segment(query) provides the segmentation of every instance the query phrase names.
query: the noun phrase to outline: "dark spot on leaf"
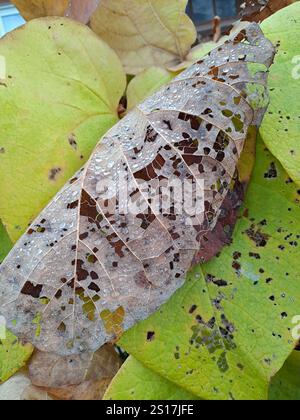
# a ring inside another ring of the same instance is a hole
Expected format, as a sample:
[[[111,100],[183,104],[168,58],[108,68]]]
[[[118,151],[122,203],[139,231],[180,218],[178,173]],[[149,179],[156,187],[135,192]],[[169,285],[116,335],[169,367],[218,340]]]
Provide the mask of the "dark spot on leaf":
[[[79,200],[77,200],[73,202],[68,204],[67,209],[75,209],[77,208],[79,204]]]
[[[29,281],[27,281],[23,287],[21,291],[22,294],[30,296],[34,298],[40,298],[40,297],[43,287],[44,286],[39,284],[35,286]]]
[[[253,224],[246,232],[247,236],[255,243],[257,247],[265,247],[270,237],[269,235],[264,233],[259,229],[255,230],[255,226]]]
[[[276,166],[274,162],[272,162],[269,169],[264,175],[264,177],[269,179],[276,178],[277,178],[278,174]]]
[[[61,173],[62,169],[58,167],[56,168],[52,168],[49,172],[49,180],[54,181],[55,181],[59,173]]]
[[[155,338],[155,333],[154,331],[150,331],[148,332],[147,333],[147,341],[153,341]]]

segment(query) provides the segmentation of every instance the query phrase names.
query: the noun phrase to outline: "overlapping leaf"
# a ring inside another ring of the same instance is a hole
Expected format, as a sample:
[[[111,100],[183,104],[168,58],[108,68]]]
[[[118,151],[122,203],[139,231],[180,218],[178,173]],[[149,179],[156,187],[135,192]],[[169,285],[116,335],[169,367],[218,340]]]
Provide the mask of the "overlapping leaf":
[[[0,321],[0,335],[6,335],[5,339],[0,337],[0,382],[6,381],[6,380],[22,367],[23,367],[32,354],[33,348],[31,345],[22,345],[14,335],[7,331],[5,331],[5,326]],[[13,246],[11,241],[6,231],[0,220],[0,265]],[[0,391],[0,399],[1,397],[1,389]]]
[[[27,361],[32,354],[33,348],[30,344],[22,345],[15,336],[8,332],[6,334],[6,339],[0,339],[0,382],[4,382],[25,365]]]
[[[63,357],[49,353],[36,352],[31,361],[29,367],[29,376],[33,385],[43,389],[48,392],[51,396],[61,400],[74,400],[78,399],[83,400],[97,400],[102,399],[103,395],[109,384],[120,368],[121,361],[119,356],[112,345],[108,344],[93,354],[86,353],[77,356]]]
[[[26,20],[30,20],[35,18],[49,16],[64,16],[66,10],[68,6],[69,0],[58,0],[60,1],[52,0],[12,0],[12,2],[19,10],[22,15]]]
[[[24,372],[20,372],[14,376],[4,383],[0,385],[0,400],[3,401],[15,401],[20,400],[22,399],[22,395],[25,389],[29,386],[30,382],[30,381],[27,376]]]
[[[300,400],[300,351],[294,351],[291,355],[286,362],[283,367],[273,379],[270,387],[269,396],[269,400]]]
[[[219,257],[206,264],[199,266],[191,272],[186,283],[159,312],[126,333],[120,341],[120,345],[146,367],[191,393],[206,399],[267,399],[270,380],[280,369],[292,351],[296,342],[291,333],[295,327],[293,320],[299,313],[300,302],[299,289],[299,245],[300,209],[297,188],[276,159],[268,152],[260,140],[258,148],[256,164],[241,218],[236,227],[231,246],[224,249]],[[138,381],[126,382],[127,388],[133,390],[139,386]],[[116,391],[124,389],[124,382],[115,380]],[[134,373],[127,372],[128,377],[134,378]]]
[[[227,225],[212,245],[210,234],[213,229],[220,229],[219,221],[231,216],[232,208],[227,208],[226,200],[232,201],[236,208],[240,203],[240,186],[234,184],[237,166],[247,137],[260,123],[269,99],[266,90],[267,70],[273,59],[273,45],[264,37],[257,24],[252,24],[233,39],[214,51],[146,101],[111,130],[98,145],[85,169],[79,172],[38,217],[0,268],[0,314],[6,317],[9,327],[21,337],[32,342],[42,350],[64,354],[95,350],[156,310],[184,283],[186,273],[196,258],[206,260],[216,253],[226,241]],[[204,207],[191,214],[181,194],[169,202],[162,193],[163,207],[157,210],[154,201],[145,196],[145,187],[157,188],[157,181],[164,182],[159,188],[178,182],[196,186],[204,184]],[[129,207],[127,212],[119,198],[125,195]]]
[[[12,247],[12,243],[7,233],[5,228],[0,219],[0,264],[1,264],[3,260],[11,249]]]
[[[265,34],[277,47],[278,51],[275,58],[274,64],[271,69],[269,77],[270,97],[270,106],[264,120],[260,130],[263,140],[276,158],[278,158],[293,180],[300,185],[300,151],[299,138],[300,126],[299,107],[300,85],[300,57],[299,48],[300,26],[300,2],[298,2],[282,10],[263,22],[262,27]]]
[[[89,22],[92,15],[96,10],[101,0],[69,0],[69,3],[65,13],[65,16],[69,17],[76,20],[86,24],[87,23]]]
[[[136,74],[152,66],[164,67],[173,60],[182,61],[184,60],[196,38],[196,30],[192,22],[185,12],[188,0],[102,0],[98,8],[91,18],[91,28],[117,52],[128,74]]]
[[[148,368],[131,356],[130,356],[113,380],[104,396],[105,400],[195,400],[199,399],[193,394],[166,379]],[[288,359],[280,371],[272,378],[269,390],[269,400],[300,400],[300,352],[294,351]]]
[[[0,106],[1,110],[0,127],[0,216],[12,241],[16,240],[23,234],[30,223],[68,180],[85,162],[102,135],[118,121],[117,107],[126,87],[126,77],[117,55],[87,27],[71,20],[62,18],[41,18],[29,22],[23,27],[9,34],[0,41],[0,68],[3,63],[3,77],[0,81]]]
[[[131,356],[124,364],[112,382],[104,397],[107,400],[195,400],[199,399],[194,395],[183,389],[147,368]]]

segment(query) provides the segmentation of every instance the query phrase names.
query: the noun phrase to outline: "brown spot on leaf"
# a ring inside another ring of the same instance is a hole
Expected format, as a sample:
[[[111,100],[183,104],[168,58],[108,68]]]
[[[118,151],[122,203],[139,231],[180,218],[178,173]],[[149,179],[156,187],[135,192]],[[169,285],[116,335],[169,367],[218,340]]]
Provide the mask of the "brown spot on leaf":
[[[27,281],[23,287],[21,291],[21,292],[23,295],[27,295],[37,299],[38,298],[40,298],[42,290],[43,290],[43,285],[39,284],[35,286],[34,284],[29,281]]]
[[[71,134],[68,139],[70,146],[75,150],[77,150],[77,140],[75,135],[73,134]]]
[[[265,247],[267,244],[270,237],[268,234],[264,233],[259,229],[255,229],[255,225],[252,225],[246,232],[247,236],[255,243],[257,247]]]
[[[54,181],[55,181],[58,176],[62,171],[63,170],[59,167],[55,167],[57,168],[52,168],[49,172],[49,177],[48,175],[49,180]]]

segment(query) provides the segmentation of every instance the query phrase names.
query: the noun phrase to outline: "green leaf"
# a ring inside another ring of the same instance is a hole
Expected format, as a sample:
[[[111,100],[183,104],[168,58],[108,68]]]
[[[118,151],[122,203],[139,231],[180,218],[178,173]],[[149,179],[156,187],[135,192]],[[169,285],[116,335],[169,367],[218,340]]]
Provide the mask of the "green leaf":
[[[219,45],[222,45],[224,41],[224,37],[223,39],[222,37],[221,42],[217,43],[211,41],[199,44],[191,49],[185,60],[172,66],[168,66],[168,70],[172,72],[179,73],[189,67],[194,63],[198,61],[209,53]]]
[[[149,96],[154,93],[162,86],[166,84],[172,80],[174,76],[168,71],[158,67],[150,67],[150,68],[142,72],[132,79],[129,84],[127,90],[128,110],[131,110]]]
[[[271,383],[269,395],[269,400],[300,400],[300,352],[294,351],[288,359],[283,367],[279,372],[273,379]]]
[[[297,189],[279,163],[263,146],[260,140],[258,147],[255,170],[247,195],[245,206],[235,231],[232,245],[224,249],[221,255],[207,264],[194,268],[188,276],[186,283],[161,310],[125,334],[119,344],[148,368],[197,396],[207,399],[267,399],[270,379],[278,372],[295,346],[295,341],[292,337],[293,317],[299,314],[300,298],[298,291],[298,281],[300,273],[298,261],[299,254],[300,206],[297,197]]]
[[[0,321],[0,382],[6,381],[10,377],[25,365],[32,353],[33,349],[32,345],[27,345],[23,346],[16,337],[6,330],[6,340],[1,339],[1,335],[3,332],[3,325],[1,325],[1,319]],[[0,264],[13,246],[11,241],[7,234],[5,229],[3,225],[0,220]]]
[[[134,358],[130,356],[119,371],[110,385],[104,397],[105,400],[198,400],[199,398],[180,388],[171,382],[155,373],[144,366]]]
[[[5,228],[0,219],[0,265],[12,247],[12,243],[9,237],[8,236]]]
[[[300,57],[299,48],[300,26],[300,2],[296,3],[278,12],[263,22],[262,27],[265,34],[278,48],[278,52],[274,64],[271,68],[269,78],[269,83],[271,99],[269,111],[266,115],[260,131],[263,139],[270,150],[280,161],[293,180],[300,185],[300,145],[299,140],[300,124],[299,107],[300,85]]]
[[[91,18],[91,28],[117,52],[128,74],[137,74],[152,66],[164,67],[174,61],[179,62],[184,60],[196,38],[196,30],[192,21],[185,13],[188,0],[102,0],[98,8]]]
[[[144,366],[131,356],[121,368],[110,385],[105,395],[104,399],[111,400],[155,400],[159,399],[168,400],[194,400],[198,398],[155,373]],[[300,352],[294,351],[288,359],[282,368],[272,380],[269,389],[269,400],[300,400]]]
[[[23,345],[19,342],[15,336],[8,332],[6,333],[6,340],[0,339],[0,382],[4,382],[8,379],[26,364],[27,360],[31,357],[33,351],[33,347],[29,344]]]
[[[71,20],[62,18],[41,18],[30,22],[0,40],[0,77],[3,76],[0,82],[0,106],[1,110],[0,131],[0,216],[12,240],[17,240],[32,220],[43,208],[72,175],[85,163],[94,147],[103,134],[118,121],[117,108],[126,86],[126,78],[119,60],[114,52],[87,27]]]

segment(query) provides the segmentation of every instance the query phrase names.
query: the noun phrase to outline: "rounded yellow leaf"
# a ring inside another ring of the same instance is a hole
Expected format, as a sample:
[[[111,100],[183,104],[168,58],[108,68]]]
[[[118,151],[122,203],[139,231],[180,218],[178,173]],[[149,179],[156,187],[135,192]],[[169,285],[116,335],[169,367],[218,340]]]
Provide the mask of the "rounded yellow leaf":
[[[9,34],[0,41],[0,56],[4,65],[4,78],[0,80],[0,107],[1,111],[0,130],[0,216],[13,242],[22,234],[32,219],[39,213],[70,177],[85,163],[94,147],[107,130],[118,121],[118,104],[126,86],[126,77],[121,64],[115,53],[86,26],[69,19],[56,17],[32,20],[21,28]]]
[[[103,0],[91,19],[91,28],[99,35],[117,52],[128,74],[136,74],[152,66],[164,67],[174,60],[180,61],[184,60],[196,38],[196,30],[192,22],[185,12],[187,0]]]

